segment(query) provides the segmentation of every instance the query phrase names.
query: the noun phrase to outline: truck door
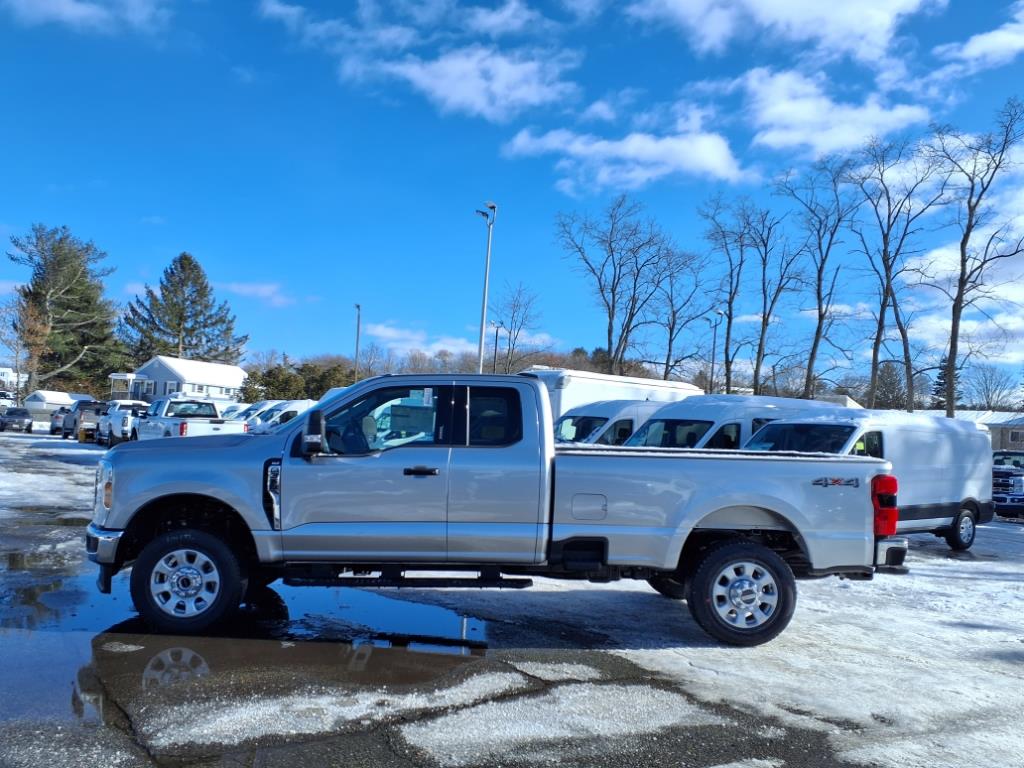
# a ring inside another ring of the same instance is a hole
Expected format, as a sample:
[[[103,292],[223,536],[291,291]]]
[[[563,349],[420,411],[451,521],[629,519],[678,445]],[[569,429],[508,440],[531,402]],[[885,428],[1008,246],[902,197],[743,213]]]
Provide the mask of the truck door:
[[[294,560],[347,557],[357,561],[414,560],[424,562],[444,562],[446,552],[445,533],[452,426],[452,386],[419,386],[411,384],[376,388],[325,413],[327,453],[307,459],[289,455],[282,463],[282,539],[286,558]]]
[[[531,563],[539,561],[538,542],[546,531],[543,484],[548,478],[543,466],[543,441],[532,400],[534,393],[527,385],[457,387],[455,393],[455,427],[451,458],[448,507],[447,548],[449,561],[509,563]],[[525,411],[535,417],[524,421],[524,398],[530,398]]]
[[[158,416],[163,401],[158,400],[150,404],[146,411],[146,419],[141,419],[137,421],[136,429],[140,439],[146,439],[162,437],[162,425],[154,421]]]

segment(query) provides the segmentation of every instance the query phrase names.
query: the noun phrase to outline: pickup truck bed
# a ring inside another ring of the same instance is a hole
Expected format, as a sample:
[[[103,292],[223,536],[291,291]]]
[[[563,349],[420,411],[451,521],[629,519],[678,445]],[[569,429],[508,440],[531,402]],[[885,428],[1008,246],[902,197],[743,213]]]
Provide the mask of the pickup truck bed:
[[[199,632],[227,615],[243,600],[246,587],[282,578],[295,585],[415,585],[417,572],[462,570],[479,577],[442,582],[448,586],[522,586],[529,575],[599,581],[621,578],[647,579],[662,595],[686,599],[697,623],[722,641],[747,645],[768,641],[785,628],[796,604],[795,578],[831,574],[867,580],[878,566],[901,566],[907,542],[895,538],[895,485],[887,463],[874,458],[638,448],[555,447],[546,388],[526,376],[388,376],[362,382],[312,409],[301,424],[287,424],[267,435],[235,435],[125,444],[100,461],[94,516],[86,539],[88,556],[101,565],[101,592],[118,569],[133,564],[132,595],[144,618],[162,631]]]

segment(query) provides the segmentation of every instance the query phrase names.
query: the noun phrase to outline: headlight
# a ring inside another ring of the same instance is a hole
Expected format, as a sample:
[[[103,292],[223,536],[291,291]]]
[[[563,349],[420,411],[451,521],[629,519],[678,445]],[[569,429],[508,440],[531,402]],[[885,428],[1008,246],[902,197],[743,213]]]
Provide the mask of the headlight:
[[[101,525],[105,522],[107,514],[112,509],[114,476],[112,465],[107,461],[101,460],[97,466],[94,508],[95,513],[94,520]]]
[[[1019,494],[1024,493],[1024,476],[1017,476],[1012,478],[1012,482],[1011,485],[1013,493]]]

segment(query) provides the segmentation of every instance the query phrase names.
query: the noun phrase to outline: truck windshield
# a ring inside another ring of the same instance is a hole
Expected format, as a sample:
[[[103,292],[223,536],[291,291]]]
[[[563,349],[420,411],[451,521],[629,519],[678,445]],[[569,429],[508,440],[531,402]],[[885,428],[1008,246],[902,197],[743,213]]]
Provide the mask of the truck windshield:
[[[626,441],[625,446],[637,446],[683,448],[694,448],[712,426],[715,422],[684,419],[652,419],[645,423],[639,430]]]
[[[194,401],[175,401],[168,404],[166,412],[166,416],[170,417],[189,418],[217,418],[218,416],[214,403]]]
[[[607,423],[608,418],[581,415],[571,416],[566,415],[555,424],[555,439],[559,442],[571,442],[584,440]]]
[[[993,462],[994,466],[1002,466],[1020,468],[1024,467],[1024,452],[995,452],[993,455]]]
[[[745,447],[745,450],[758,451],[792,451],[806,453],[840,453],[855,430],[853,425],[816,424],[785,424],[771,423],[759,430]]]

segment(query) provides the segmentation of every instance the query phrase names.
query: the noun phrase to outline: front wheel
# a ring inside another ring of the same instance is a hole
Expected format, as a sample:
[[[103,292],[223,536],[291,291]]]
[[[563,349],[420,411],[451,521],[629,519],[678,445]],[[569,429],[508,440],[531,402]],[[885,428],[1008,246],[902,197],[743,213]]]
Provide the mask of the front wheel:
[[[242,599],[243,582],[240,565],[236,556],[224,542],[212,535],[198,530],[186,529],[162,534],[144,547],[132,569],[130,585],[134,604],[144,620],[156,631],[185,634],[202,632],[220,621],[239,607]]]
[[[139,439],[137,431],[133,430],[130,435],[130,441],[136,441]]]
[[[741,646],[756,646],[772,640],[786,628],[794,613],[796,601],[796,583],[790,567],[777,553],[757,543],[745,541],[722,542],[707,550],[692,577],[688,607],[697,624],[712,637],[724,643]]]
[[[973,511],[969,509],[962,509],[955,519],[952,528],[946,533],[946,541],[953,550],[962,551],[968,550],[973,544],[976,536],[976,519]]]
[[[33,430],[33,428],[31,424],[29,424],[26,429],[26,433],[31,434]]]

